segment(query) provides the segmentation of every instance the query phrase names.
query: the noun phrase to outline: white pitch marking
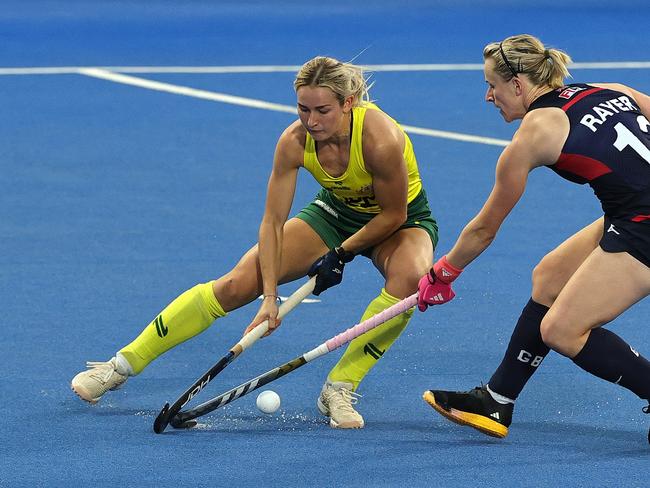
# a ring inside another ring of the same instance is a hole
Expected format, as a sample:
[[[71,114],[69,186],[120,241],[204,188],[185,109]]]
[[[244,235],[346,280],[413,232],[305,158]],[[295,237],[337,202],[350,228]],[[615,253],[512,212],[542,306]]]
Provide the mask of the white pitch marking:
[[[509,140],[504,140],[500,139],[459,133],[439,130],[416,127],[400,124],[401,126],[406,132],[414,134],[442,138],[467,142],[474,142],[489,145],[503,146],[503,147],[507,146],[510,142]]]
[[[306,298],[302,300],[302,303],[319,303],[322,301],[319,299],[314,299]],[[282,302],[286,301],[289,297],[282,296],[278,296],[279,300]],[[258,297],[259,300],[263,300],[263,294]]]
[[[183,86],[159,82],[123,74],[115,73],[102,69],[95,68],[79,69],[78,73],[84,75],[153,90],[215,101],[225,103],[282,112],[296,114],[296,108],[293,106],[277,104],[255,99],[247,98],[191,88]],[[467,142],[475,142],[489,145],[506,146],[510,141],[492,138],[438,130],[403,125],[404,130],[410,133]]]
[[[77,70],[79,74],[143,88],[214,101],[256,108],[296,114],[296,107],[290,106],[267,102],[260,100],[230,95],[171,84],[115,73],[102,69],[93,68]]]
[[[80,68],[78,67],[27,67],[23,68],[0,68],[0,75],[44,75],[67,74],[77,74]]]
[[[101,68],[97,67],[46,67],[24,68],[0,68],[0,75],[68,74],[80,74],[144,88],[230,104],[295,114],[295,107],[249,98],[202,90],[125,75],[120,73],[245,73],[296,72],[301,66],[214,66],[198,67],[186,66],[152,67],[123,66]],[[483,64],[385,64],[383,65],[366,65],[365,68],[371,71],[448,71],[483,70]],[[403,125],[404,130],[410,133],[453,140],[500,146],[507,146],[510,141],[501,139]],[[593,63],[572,63],[570,69],[641,69],[650,68],[650,62],[595,62]]]
[[[40,67],[0,68],[0,75],[40,75],[63,74],[75,74],[84,69],[101,69],[114,72],[144,74],[148,73],[209,74],[248,73],[258,73],[297,72],[300,67],[299,65],[253,65],[249,66],[117,66],[95,67]],[[364,65],[365,68],[371,71],[382,72],[399,71],[403,72],[410,71],[480,71],[484,68],[482,63],[438,63],[436,64],[388,64]],[[621,62],[577,62],[569,65],[569,69],[650,69],[650,61],[623,61]]]

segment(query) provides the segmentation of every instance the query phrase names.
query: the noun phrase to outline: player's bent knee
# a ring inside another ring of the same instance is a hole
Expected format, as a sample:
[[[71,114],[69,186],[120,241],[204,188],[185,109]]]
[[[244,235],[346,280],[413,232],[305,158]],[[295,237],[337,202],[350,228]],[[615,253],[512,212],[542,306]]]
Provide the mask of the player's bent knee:
[[[414,268],[407,270],[403,269],[398,272],[386,274],[386,282],[385,286],[387,290],[392,290],[391,294],[403,298],[413,293],[417,290],[419,279],[427,272],[429,268],[425,268],[422,272]]]
[[[226,311],[231,310],[247,303],[256,298],[260,293],[261,287],[256,280],[252,280],[248,277],[243,276],[237,273],[230,273],[216,281],[213,286],[213,291],[217,299]]]
[[[540,332],[542,340],[548,347],[557,352],[566,356],[570,345],[570,338],[566,333],[566,328],[562,326],[562,323],[554,318],[552,314],[548,313],[541,322],[540,327]]]

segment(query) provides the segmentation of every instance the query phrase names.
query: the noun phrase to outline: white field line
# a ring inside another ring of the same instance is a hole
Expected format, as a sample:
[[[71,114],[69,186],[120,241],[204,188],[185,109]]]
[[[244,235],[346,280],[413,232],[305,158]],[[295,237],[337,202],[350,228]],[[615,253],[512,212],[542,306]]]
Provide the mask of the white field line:
[[[84,68],[77,70],[78,74],[143,88],[219,102],[267,110],[296,114],[296,108],[292,106],[273,103],[261,100],[229,95],[221,93],[198,89],[150,80],[112,72],[97,68]],[[472,142],[490,145],[506,146],[510,141],[446,131],[402,125],[405,131],[415,134],[467,142]]]
[[[46,67],[0,68],[0,75],[33,75],[80,74],[148,89],[224,103],[295,114],[295,107],[254,99],[197,89],[125,75],[120,73],[150,73],[208,74],[213,73],[249,73],[296,72],[300,66],[281,66],[208,66],[204,67],[180,66],[158,67],[117,66],[113,67]],[[483,64],[386,64],[364,66],[370,71],[393,71],[397,72],[416,71],[452,71],[483,70]],[[454,140],[500,146],[505,146],[510,142],[505,140],[446,131],[402,125],[408,133]],[[572,63],[570,69],[650,69],[650,62],[595,62],[593,63]]]
[[[320,299],[304,298],[301,303],[320,303],[321,301]],[[282,302],[286,301],[289,297],[287,296],[278,296],[279,300]],[[258,300],[262,300],[264,299],[263,295],[258,296]]]
[[[97,68],[114,72],[138,74],[170,73],[189,74],[267,73],[287,72],[294,73],[301,67],[297,65],[254,65],[252,66],[126,66],[90,67],[34,67],[12,68],[0,68],[0,75],[41,75],[64,74],[76,74],[81,69],[88,69]],[[391,64],[365,65],[364,67],[370,71],[380,72],[433,71],[482,71],[483,65],[479,63],[458,63],[454,64]],[[624,61],[622,62],[581,62],[573,63],[568,67],[572,69],[650,69],[650,61]]]
[[[512,141],[500,139],[466,134],[432,129],[423,128],[401,124],[400,125],[408,133],[427,136],[447,139],[465,142],[470,142],[488,145],[502,146],[503,147],[507,146]]]
[[[152,90],[165,92],[224,103],[295,114],[297,108],[290,106],[272,103],[254,99],[235,96],[204,90],[197,89],[130,76],[111,72],[103,69],[91,68],[78,69],[79,74]]]

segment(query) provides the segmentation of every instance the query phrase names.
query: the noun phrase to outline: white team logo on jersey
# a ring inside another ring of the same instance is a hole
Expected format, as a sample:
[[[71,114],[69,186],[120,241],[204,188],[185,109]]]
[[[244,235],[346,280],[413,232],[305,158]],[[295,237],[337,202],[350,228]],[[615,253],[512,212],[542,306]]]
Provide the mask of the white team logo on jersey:
[[[610,224],[610,226],[607,231],[608,233],[611,232],[616,233],[614,234],[620,235],[620,234],[615,228],[613,224]]]
[[[569,87],[565,89],[558,95],[560,98],[569,99],[575,95],[577,93],[586,89],[587,88],[577,87]]]

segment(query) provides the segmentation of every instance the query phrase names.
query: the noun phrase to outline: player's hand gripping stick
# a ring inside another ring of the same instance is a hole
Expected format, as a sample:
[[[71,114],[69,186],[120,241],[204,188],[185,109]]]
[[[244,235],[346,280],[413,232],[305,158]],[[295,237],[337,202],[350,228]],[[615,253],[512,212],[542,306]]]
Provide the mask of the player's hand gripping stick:
[[[309,276],[316,276],[316,284],[314,288],[313,294],[317,296],[328,288],[339,284],[342,280],[343,272],[345,264],[351,262],[355,256],[354,253],[346,251],[340,246],[331,250],[316,261],[311,267],[308,273]]]
[[[437,261],[429,272],[420,279],[418,287],[418,310],[425,311],[429,305],[434,305],[443,304],[453,299],[455,294],[451,287],[451,283],[461,274],[463,270],[455,267],[448,262],[445,255]]]

